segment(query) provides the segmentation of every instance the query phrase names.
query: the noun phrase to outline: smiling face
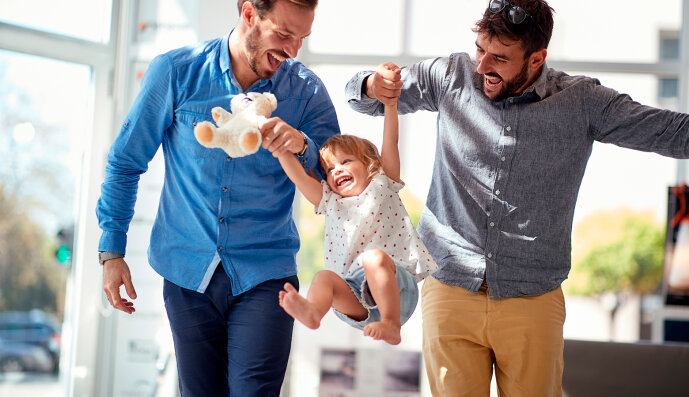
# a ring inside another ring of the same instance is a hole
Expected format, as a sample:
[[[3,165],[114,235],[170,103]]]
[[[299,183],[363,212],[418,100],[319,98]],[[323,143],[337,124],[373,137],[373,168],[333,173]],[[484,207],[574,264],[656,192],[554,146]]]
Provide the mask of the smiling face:
[[[331,190],[343,197],[349,197],[358,195],[365,190],[370,181],[369,173],[365,164],[358,158],[354,155],[345,153],[339,150],[333,150],[324,160],[327,177],[326,180]]]
[[[525,52],[519,42],[497,37],[492,37],[485,33],[479,33],[476,42],[476,60],[478,64],[477,72],[483,76],[482,84],[484,94],[493,101],[498,101],[508,97],[517,95],[532,84],[538,76],[541,66],[545,59],[545,49],[533,53],[525,58]]]
[[[259,17],[258,12],[254,9],[250,20],[250,24],[245,41],[245,52],[248,65],[256,79],[270,79],[286,58],[295,58],[305,39],[310,33],[316,10],[301,7],[284,0],[280,0],[274,6],[263,18]]]

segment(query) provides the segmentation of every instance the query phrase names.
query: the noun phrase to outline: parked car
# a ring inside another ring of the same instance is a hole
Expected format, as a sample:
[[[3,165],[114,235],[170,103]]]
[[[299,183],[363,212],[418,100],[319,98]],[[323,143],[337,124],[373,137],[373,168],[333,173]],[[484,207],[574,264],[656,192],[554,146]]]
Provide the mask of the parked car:
[[[0,374],[12,372],[49,372],[54,371],[55,363],[53,358],[46,349],[40,346],[19,342],[11,342],[0,340]]]
[[[60,323],[54,316],[39,310],[35,309],[28,311],[10,311],[0,312],[0,340],[3,340],[6,344],[21,343],[40,347],[50,356],[52,363],[52,367],[56,373],[58,369],[60,350]]]

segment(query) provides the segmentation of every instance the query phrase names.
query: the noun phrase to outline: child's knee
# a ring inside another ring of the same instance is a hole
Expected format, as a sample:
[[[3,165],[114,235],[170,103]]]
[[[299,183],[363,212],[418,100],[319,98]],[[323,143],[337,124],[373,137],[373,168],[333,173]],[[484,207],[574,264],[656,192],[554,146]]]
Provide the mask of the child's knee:
[[[321,270],[316,273],[313,278],[312,283],[312,284],[315,283],[332,284],[332,280],[335,278],[339,279],[340,277],[335,272],[328,270]]]
[[[394,270],[395,265],[391,258],[383,251],[379,249],[373,249],[365,252],[362,257],[362,262],[365,270],[372,270],[384,268]]]

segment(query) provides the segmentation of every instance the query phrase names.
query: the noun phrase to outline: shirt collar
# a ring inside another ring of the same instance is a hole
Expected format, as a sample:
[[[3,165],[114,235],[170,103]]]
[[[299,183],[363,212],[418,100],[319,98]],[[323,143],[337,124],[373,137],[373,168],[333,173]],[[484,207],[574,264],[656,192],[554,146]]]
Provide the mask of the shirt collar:
[[[544,99],[547,94],[547,81],[548,69],[547,65],[544,60],[544,62],[542,66],[540,74],[536,81],[532,85],[528,90],[534,92],[538,95],[540,99]]]
[[[538,99],[541,100],[545,98],[547,94],[547,67],[546,63],[544,62],[541,68],[540,74],[536,80],[519,94],[514,98],[528,98],[534,95],[538,96]]]
[[[219,55],[219,64],[220,68],[223,73],[229,73],[232,81],[237,87],[240,87],[233,72],[230,60],[229,43],[229,38],[234,30],[234,28],[222,38],[222,43]],[[270,79],[264,80],[259,80],[249,87],[252,91],[258,89],[266,87],[272,87],[277,75],[282,70],[278,70]]]

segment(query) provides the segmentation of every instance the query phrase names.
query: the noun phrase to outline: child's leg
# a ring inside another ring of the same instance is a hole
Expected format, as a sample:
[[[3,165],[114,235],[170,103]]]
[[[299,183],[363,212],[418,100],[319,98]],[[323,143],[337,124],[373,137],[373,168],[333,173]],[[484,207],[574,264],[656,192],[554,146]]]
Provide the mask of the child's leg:
[[[372,337],[377,340],[383,340],[388,343],[395,345],[401,343],[400,331],[401,327],[400,318],[400,294],[398,285],[395,274],[396,272],[396,266],[393,260],[383,250],[371,250],[364,253],[362,260],[367,283],[381,315],[381,321],[368,324],[364,329],[364,335]]]
[[[311,329],[318,329],[321,320],[331,307],[357,320],[363,320],[368,316],[368,312],[360,303],[345,280],[332,271],[324,270],[316,274],[310,286],[307,298],[302,297],[294,287],[287,282],[284,286],[284,290],[279,292],[279,305],[290,315]]]

